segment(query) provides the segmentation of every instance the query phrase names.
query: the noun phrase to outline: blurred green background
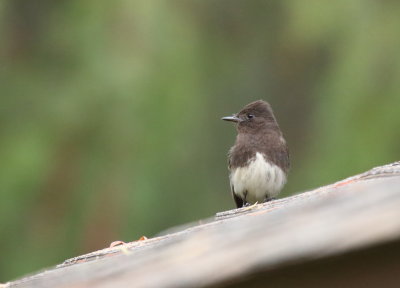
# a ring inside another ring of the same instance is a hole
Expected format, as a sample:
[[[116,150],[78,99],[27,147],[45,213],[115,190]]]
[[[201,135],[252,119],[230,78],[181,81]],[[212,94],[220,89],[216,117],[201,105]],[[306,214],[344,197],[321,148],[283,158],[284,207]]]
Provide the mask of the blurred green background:
[[[284,196],[332,182],[379,165],[398,160],[400,143],[400,1],[281,1],[201,1],[45,0],[2,0],[0,4],[0,245],[0,283],[61,261],[65,259],[108,246],[114,240],[133,241],[144,235],[150,237],[169,227],[211,216],[219,211],[235,208],[229,190],[226,154],[235,137],[234,125],[220,121],[220,117],[232,114],[252,100],[263,99],[271,103],[291,150],[292,168]]]

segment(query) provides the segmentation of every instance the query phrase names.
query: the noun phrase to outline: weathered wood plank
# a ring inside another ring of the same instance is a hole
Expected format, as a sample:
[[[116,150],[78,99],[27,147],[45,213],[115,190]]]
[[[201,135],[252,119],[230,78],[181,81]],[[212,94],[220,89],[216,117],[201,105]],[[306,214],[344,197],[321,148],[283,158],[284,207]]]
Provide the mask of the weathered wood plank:
[[[240,285],[237,287],[264,287],[265,281],[275,281],[276,285],[284,284],[279,273],[283,271],[296,271],[302,267],[303,275],[312,275],[312,269],[329,260],[352,255],[358,251],[391,244],[400,247],[400,188],[400,162],[396,162],[312,191],[266,203],[219,213],[212,219],[203,220],[202,224],[194,225],[147,240],[134,242],[84,255],[68,260],[54,268],[10,283],[10,287],[207,287]],[[384,263],[399,264],[398,258]],[[327,267],[340,269],[332,261]],[[391,282],[395,277],[400,280],[397,274],[392,274]],[[386,250],[385,255],[390,258],[390,253]],[[337,265],[344,265],[338,260]],[[357,261],[352,267],[357,268]]]

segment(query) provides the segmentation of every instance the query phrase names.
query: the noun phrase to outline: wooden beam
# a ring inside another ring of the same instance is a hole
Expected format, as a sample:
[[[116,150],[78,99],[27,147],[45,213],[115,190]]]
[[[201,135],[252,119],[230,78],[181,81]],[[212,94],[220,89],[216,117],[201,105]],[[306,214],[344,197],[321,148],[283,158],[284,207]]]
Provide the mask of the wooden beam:
[[[194,224],[170,230],[166,234],[154,238],[102,250],[70,259],[54,268],[8,283],[12,287],[266,287],[267,283],[277,287],[320,287],[338,287],[342,286],[367,287],[371,284],[382,283],[384,288],[399,282],[400,244],[400,162],[396,162],[312,191],[266,203],[219,213],[214,218],[202,220],[202,224]]]

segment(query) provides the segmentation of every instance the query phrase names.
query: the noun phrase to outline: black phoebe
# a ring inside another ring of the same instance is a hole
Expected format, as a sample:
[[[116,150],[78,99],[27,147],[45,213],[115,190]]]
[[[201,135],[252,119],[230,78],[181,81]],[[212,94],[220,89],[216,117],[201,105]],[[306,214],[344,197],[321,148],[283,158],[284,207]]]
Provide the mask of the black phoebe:
[[[230,150],[228,155],[229,163],[230,179],[231,191],[237,207],[243,207],[250,204],[265,202],[274,199],[285,185],[290,165],[288,148],[281,132],[270,105],[266,101],[258,100],[247,105],[238,113],[228,117],[223,117],[222,120],[231,121],[236,123],[237,135],[235,144]]]

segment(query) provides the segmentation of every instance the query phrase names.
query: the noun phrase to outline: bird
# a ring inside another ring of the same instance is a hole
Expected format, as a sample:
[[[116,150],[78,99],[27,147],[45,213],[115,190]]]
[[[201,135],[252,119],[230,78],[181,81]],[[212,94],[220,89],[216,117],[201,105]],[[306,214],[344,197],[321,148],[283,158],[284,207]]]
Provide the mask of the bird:
[[[288,174],[290,167],[289,150],[280,128],[269,103],[263,100],[259,100],[248,104],[239,112],[230,116],[221,118],[222,120],[234,122],[237,130],[237,134],[234,146],[231,147],[228,153],[228,164],[231,192],[237,208],[243,207],[272,200],[278,195],[286,183]]]

